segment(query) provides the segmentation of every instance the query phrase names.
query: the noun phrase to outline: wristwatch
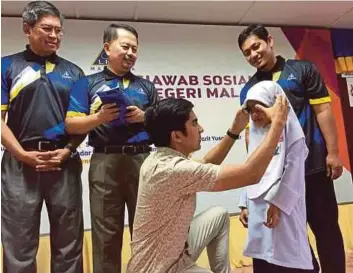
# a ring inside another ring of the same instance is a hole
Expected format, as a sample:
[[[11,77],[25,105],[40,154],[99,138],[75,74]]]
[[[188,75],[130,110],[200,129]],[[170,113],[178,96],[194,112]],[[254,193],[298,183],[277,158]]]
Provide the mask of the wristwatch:
[[[69,149],[71,153],[70,154],[70,158],[71,158],[76,155],[77,151],[76,148],[74,148],[72,144],[68,143],[64,148]]]
[[[235,134],[231,133],[229,129],[227,131],[227,135],[231,138],[235,140],[239,139],[239,135],[237,134]]]

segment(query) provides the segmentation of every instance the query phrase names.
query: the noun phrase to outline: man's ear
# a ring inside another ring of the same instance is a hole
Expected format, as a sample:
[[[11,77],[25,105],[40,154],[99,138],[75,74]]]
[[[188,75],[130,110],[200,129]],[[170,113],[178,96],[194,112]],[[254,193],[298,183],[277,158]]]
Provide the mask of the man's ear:
[[[267,39],[267,42],[270,46],[272,49],[274,46],[274,41],[273,36],[269,35]]]
[[[171,141],[175,143],[181,143],[182,140],[181,137],[182,132],[178,131],[172,131],[171,134]]]
[[[23,31],[27,37],[28,36],[29,36],[31,32],[32,27],[28,24],[27,23],[23,23]]]
[[[110,44],[106,42],[105,44],[104,42],[103,48],[107,56],[109,57],[110,53]]]

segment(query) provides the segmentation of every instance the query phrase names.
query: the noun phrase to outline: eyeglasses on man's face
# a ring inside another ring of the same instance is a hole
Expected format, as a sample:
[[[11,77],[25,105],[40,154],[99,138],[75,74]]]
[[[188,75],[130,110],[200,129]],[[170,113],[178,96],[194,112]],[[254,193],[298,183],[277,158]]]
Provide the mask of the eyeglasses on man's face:
[[[41,31],[47,35],[51,35],[54,31],[54,33],[58,38],[61,38],[63,36],[64,32],[62,27],[58,27],[50,25],[37,25],[33,28],[37,28]]]

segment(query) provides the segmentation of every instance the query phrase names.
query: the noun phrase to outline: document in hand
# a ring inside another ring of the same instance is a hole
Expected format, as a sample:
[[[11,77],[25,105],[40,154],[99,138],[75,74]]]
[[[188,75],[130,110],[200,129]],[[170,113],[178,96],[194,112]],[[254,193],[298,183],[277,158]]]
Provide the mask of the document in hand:
[[[118,119],[111,122],[111,125],[115,126],[119,126],[125,124],[125,115],[127,111],[126,107],[132,105],[131,101],[129,99],[123,92],[118,89],[113,89],[108,91],[98,92],[97,94],[100,98],[103,104],[107,104],[114,103],[120,110],[119,118]]]

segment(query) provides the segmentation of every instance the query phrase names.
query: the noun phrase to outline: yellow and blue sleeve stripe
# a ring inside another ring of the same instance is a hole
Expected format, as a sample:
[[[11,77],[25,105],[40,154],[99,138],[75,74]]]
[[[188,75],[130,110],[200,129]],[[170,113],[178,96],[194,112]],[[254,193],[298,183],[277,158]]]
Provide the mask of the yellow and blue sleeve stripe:
[[[89,92],[88,88],[89,84],[87,79],[88,78],[84,77],[83,78],[77,81],[73,86],[70,92],[70,98],[68,110],[66,114],[66,117],[70,117],[85,116],[88,114],[89,108],[89,96],[88,92]]]
[[[323,97],[315,99],[309,99],[309,104],[314,105],[322,104],[331,102],[331,98],[328,96],[324,96],[326,97]]]
[[[67,117],[83,117],[88,115],[86,113],[82,113],[73,111],[67,111],[66,116]]]
[[[10,68],[12,63],[12,59],[8,57],[4,57],[2,58],[1,59],[1,110],[4,111],[8,110],[9,98],[9,88],[7,78],[7,73]]]

